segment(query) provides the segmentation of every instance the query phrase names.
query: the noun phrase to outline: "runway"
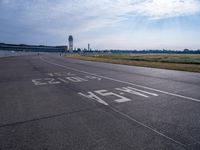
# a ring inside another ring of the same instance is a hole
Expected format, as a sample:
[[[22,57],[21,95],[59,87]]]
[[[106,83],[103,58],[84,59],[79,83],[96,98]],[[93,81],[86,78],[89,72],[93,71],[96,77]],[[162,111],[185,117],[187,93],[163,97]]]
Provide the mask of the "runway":
[[[196,150],[200,150],[200,74],[187,72],[122,65],[85,61],[66,58],[55,54],[43,54],[39,56],[35,55],[0,58],[0,144],[0,150],[33,150],[53,150],[57,149],[82,150],[147,150],[151,149],[158,150],[180,150],[185,149]]]

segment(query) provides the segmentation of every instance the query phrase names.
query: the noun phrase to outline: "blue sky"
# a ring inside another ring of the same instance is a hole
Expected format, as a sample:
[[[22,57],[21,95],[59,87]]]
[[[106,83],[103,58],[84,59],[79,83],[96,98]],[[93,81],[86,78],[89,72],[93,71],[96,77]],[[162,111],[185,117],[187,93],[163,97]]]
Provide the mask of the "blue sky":
[[[74,46],[83,48],[87,47],[87,43],[90,43],[92,48],[97,49],[182,49],[186,48],[193,49],[200,49],[200,0],[0,0],[0,42],[11,43],[17,43],[51,45],[66,45],[69,34],[72,34],[74,38]]]

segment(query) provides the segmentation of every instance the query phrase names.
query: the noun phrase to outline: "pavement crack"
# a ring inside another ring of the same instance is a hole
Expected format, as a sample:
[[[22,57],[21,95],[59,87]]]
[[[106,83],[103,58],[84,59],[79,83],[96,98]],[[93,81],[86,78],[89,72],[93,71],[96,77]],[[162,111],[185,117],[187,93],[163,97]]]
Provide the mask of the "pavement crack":
[[[178,140],[171,138],[173,137],[168,137],[170,136],[166,135],[163,133],[145,124],[135,119],[127,114],[124,113],[120,111],[112,106],[109,106],[110,109],[115,112],[128,119],[147,129],[150,130],[160,136],[164,137],[164,138],[169,140],[177,144],[186,149],[188,149],[187,145],[184,144],[179,141],[176,141]]]
[[[97,107],[93,107],[82,109],[69,112],[60,113],[52,115],[40,117],[39,118],[35,118],[27,120],[21,121],[10,123],[0,125],[0,128],[2,128],[11,126],[15,126],[28,123],[37,121],[49,119],[53,118],[57,118],[58,117],[70,115],[83,112],[94,110],[102,107],[106,107],[104,106],[97,106],[99,107],[95,106]]]

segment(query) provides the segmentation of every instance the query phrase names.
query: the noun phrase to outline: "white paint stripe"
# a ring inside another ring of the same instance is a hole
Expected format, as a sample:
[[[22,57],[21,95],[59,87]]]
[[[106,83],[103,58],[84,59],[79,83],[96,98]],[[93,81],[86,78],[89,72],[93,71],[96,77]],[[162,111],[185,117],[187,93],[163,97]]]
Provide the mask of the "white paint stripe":
[[[117,100],[114,101],[118,103],[122,103],[127,102],[132,100],[129,99],[119,99]]]
[[[156,133],[161,136],[171,141],[172,141],[177,144],[183,147],[186,147],[184,144],[166,135],[150,127],[139,121],[124,113],[111,106],[108,106],[109,108],[123,116],[134,122],[135,122],[140,125],[154,132],[155,133]]]
[[[129,93],[134,94],[138,96],[141,96],[147,98],[150,96],[148,96],[138,92],[134,91],[131,89],[130,88],[128,89],[125,87],[121,88],[115,88],[115,89],[120,91]]]
[[[83,73],[92,75],[102,78],[118,82],[123,83],[134,86],[140,87],[146,89],[147,89],[161,93],[168,95],[169,95],[181,98],[188,100],[190,100],[196,102],[200,102],[200,100],[198,99],[185,96],[181,95],[168,92],[152,88],[141,85],[136,84],[129,82],[116,79],[109,77],[103,76],[88,72],[84,71],[83,71],[69,67],[66,67],[66,66],[51,62],[47,60],[46,60],[40,56],[40,59],[47,63],[58,66],[71,70]]]
[[[127,87],[130,89],[133,89],[137,91],[151,95],[156,96],[158,96],[158,94],[153,93],[141,90],[131,87]]]
[[[67,80],[60,78],[57,79],[65,83],[69,83]]]
[[[96,101],[104,105],[110,105],[98,97],[96,95],[94,99],[94,97],[87,96],[80,92],[78,94],[82,96]],[[94,94],[92,92],[88,92],[91,94],[91,93]]]

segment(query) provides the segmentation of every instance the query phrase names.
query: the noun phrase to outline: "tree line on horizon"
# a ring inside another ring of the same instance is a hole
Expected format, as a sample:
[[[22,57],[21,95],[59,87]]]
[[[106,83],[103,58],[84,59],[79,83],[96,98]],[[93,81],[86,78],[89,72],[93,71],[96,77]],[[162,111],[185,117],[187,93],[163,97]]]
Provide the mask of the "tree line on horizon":
[[[200,49],[196,50],[185,49],[183,50],[164,50],[166,49],[158,50],[160,49],[154,50],[150,50],[152,49],[146,50],[96,50],[98,49],[92,50],[93,49],[87,50],[86,48],[82,49],[80,48],[78,48],[73,51],[75,53],[115,53],[121,54],[130,53],[138,53],[142,54],[155,53],[172,54],[200,54]],[[38,52],[52,52],[69,53],[69,51],[66,51],[65,46],[54,46],[36,45],[16,44],[12,44],[0,43],[0,50],[15,51],[21,51]]]

